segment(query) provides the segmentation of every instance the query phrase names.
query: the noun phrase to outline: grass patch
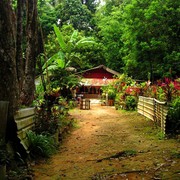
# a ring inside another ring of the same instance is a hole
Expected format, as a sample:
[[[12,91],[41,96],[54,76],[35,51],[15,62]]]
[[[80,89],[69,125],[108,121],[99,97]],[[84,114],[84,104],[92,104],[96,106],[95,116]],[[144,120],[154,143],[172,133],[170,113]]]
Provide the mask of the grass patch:
[[[176,151],[172,151],[174,152],[171,152],[171,157],[174,158],[178,158],[179,160],[180,156],[180,152]]]
[[[137,151],[135,150],[123,150],[125,151],[121,151],[113,155],[100,159],[99,159],[95,162],[102,162],[104,160],[116,159],[117,157],[119,159],[125,157],[131,157],[136,155],[137,153]]]

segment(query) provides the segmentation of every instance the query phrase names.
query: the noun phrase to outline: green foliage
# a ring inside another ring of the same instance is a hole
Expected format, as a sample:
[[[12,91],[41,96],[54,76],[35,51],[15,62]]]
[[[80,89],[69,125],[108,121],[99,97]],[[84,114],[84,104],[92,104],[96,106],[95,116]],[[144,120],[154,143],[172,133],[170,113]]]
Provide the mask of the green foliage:
[[[178,23],[179,9],[179,2],[175,0],[150,0],[139,1],[137,0],[129,0],[127,1],[107,1],[106,5],[99,9],[97,13],[97,24],[99,28],[99,37],[104,45],[103,52],[104,50],[104,56],[110,68],[112,68],[118,71],[123,71],[137,79],[146,79],[149,71],[151,74],[151,81],[169,75],[174,77],[179,74],[180,64],[178,61],[179,53],[179,39],[178,32],[179,30]]]
[[[70,100],[68,103],[69,109],[73,109],[73,108],[77,107],[77,102],[74,100]]]
[[[36,111],[35,122],[35,131],[38,133],[45,133],[45,132],[50,134],[54,134],[57,130],[58,128],[58,124],[59,118],[58,116],[53,114],[50,110],[47,109],[47,107],[40,108],[38,108],[37,113]]]
[[[114,88],[113,82],[112,84],[108,84],[107,86],[104,86],[101,88],[103,92],[104,96],[106,95],[104,94],[108,94],[108,99],[110,100],[114,100],[116,96],[116,88]]]
[[[142,1],[134,0],[128,0],[124,1],[116,0],[107,0],[105,6],[100,6],[95,10],[98,4],[97,1],[92,0],[88,1],[68,0],[56,1],[47,0],[45,1],[38,1],[39,7],[40,21],[44,31],[48,37],[46,44],[47,56],[51,57],[59,51],[63,49],[62,43],[60,49],[58,46],[58,41],[54,39],[54,34],[47,35],[53,30],[53,24],[60,23],[62,36],[68,50],[64,53],[65,65],[76,66],[76,68],[88,68],[102,64],[103,64],[117,71],[126,73],[136,79],[147,79],[147,74],[150,73],[151,77],[149,78],[152,82],[163,77],[176,77],[179,73],[180,66],[179,59],[179,28],[178,24],[179,10],[179,1],[175,0],[146,0]],[[76,43],[85,34],[96,38],[96,44],[83,43],[78,47]],[[72,28],[85,31],[77,34],[78,33]],[[75,37],[72,44],[71,36]],[[59,54],[57,59],[63,59]],[[52,66],[57,67],[58,63]],[[96,15],[93,17],[93,12]],[[67,52],[72,52],[68,54]]]
[[[65,69],[55,69],[57,70],[52,70],[53,75],[51,76],[50,77],[50,87],[52,88],[56,88],[60,87],[61,91],[62,89],[61,93],[63,90],[63,89],[67,90],[67,96],[71,96],[70,92],[69,92],[71,87],[72,88],[73,88],[79,85],[79,81],[80,81],[79,77],[74,74],[70,72]]]
[[[125,100],[125,104],[126,110],[135,110],[137,106],[137,100],[135,96],[126,96]]]
[[[135,150],[130,150],[132,149],[128,150],[124,150],[123,152],[123,156],[126,157],[133,156],[137,155],[137,151]]]
[[[49,36],[47,35],[53,31],[53,24],[57,22],[57,13],[55,8],[56,6],[50,1],[52,0],[39,0],[38,3],[38,10],[39,18],[42,29],[45,36],[45,37]]]
[[[101,11],[96,14],[96,19],[99,29],[98,35],[99,35],[103,44],[102,51],[103,51],[103,55],[106,61],[107,66],[111,67],[111,68],[120,72],[122,71],[121,67],[123,66],[122,57],[121,53],[119,52],[122,47],[122,42],[120,38],[122,34],[121,25],[122,22],[121,17],[121,11],[117,10],[120,8],[113,8],[113,12],[109,15],[107,16],[103,14],[102,13]]]
[[[35,132],[31,131],[30,130],[27,134],[28,141],[29,145],[29,149],[28,149],[30,152],[31,157],[36,158],[40,157],[44,157],[48,158],[49,157],[56,152],[56,148],[55,143],[52,137],[48,135],[44,134],[36,134]]]
[[[7,157],[8,159],[7,155],[7,151],[4,149],[0,149],[0,165],[6,165],[7,161]],[[1,146],[1,148],[2,148],[2,147]]]
[[[56,7],[57,11],[58,18],[61,20],[60,23],[61,26],[67,24],[72,24],[74,28],[80,30],[84,30],[88,31],[91,26],[91,21],[92,15],[90,11],[88,10],[87,6],[83,5],[80,0],[62,0],[60,4]]]
[[[62,50],[62,51],[66,51],[67,49],[65,48],[67,48],[63,38],[62,34],[59,29],[56,25],[52,26],[54,27],[54,30],[58,40],[60,46]]]
[[[51,134],[55,134],[62,120],[64,120],[67,114],[68,110],[68,105],[66,101],[66,100],[61,97],[60,96],[60,89],[58,88],[56,89],[54,89],[48,93],[46,92],[43,99],[38,101],[37,103],[37,107],[35,119],[35,130],[38,134],[45,133]]]
[[[121,109],[131,110],[135,110],[137,106],[137,102],[138,96],[140,93],[140,88],[136,86],[136,82],[130,77],[129,78],[126,74],[122,74],[111,84],[102,88],[103,92],[108,94],[108,99],[115,99],[115,103],[116,109],[123,108]]]
[[[166,99],[165,94],[162,88],[160,86],[157,91],[157,99],[161,101],[165,101]],[[149,97],[150,97],[150,96],[149,95]]]
[[[108,99],[110,100],[114,100],[116,96],[116,94],[114,90],[115,89],[108,89]]]
[[[54,25],[54,30],[57,37],[57,41],[60,47],[54,50],[53,51],[52,49],[50,53],[54,52],[55,54],[52,55],[42,66],[43,73],[46,75],[47,79],[48,87],[55,88],[59,87],[62,89],[66,89],[71,88],[79,84],[79,79],[73,74],[76,69],[74,68],[76,67],[81,67],[83,64],[80,53],[76,52],[76,51],[81,49],[81,47],[84,47],[91,44],[91,45],[95,43],[93,39],[91,38],[87,38],[83,36],[79,36],[79,35],[78,31],[74,30],[73,29],[73,28],[68,26],[64,27],[65,29],[69,31],[69,37],[65,36],[64,35],[56,25]],[[68,70],[68,68],[70,68],[73,67],[74,69],[73,72]],[[51,47],[49,44],[47,47]]]
[[[156,136],[157,136],[159,140],[163,140],[165,138],[165,134],[163,132],[159,131]]]
[[[51,61],[47,64],[53,64],[51,63],[56,62],[57,66],[56,68],[60,67],[63,68],[71,66],[75,67],[80,66],[80,68],[82,64],[81,59],[76,51],[77,50],[82,48],[80,47],[83,47],[90,44],[94,44],[95,42],[92,37],[88,38],[89,37],[78,36],[78,31],[73,31],[69,39],[65,43],[65,38],[63,35],[63,34],[56,25],[54,25],[55,35],[56,33],[58,44],[59,42],[59,51],[54,55],[51,57],[50,57],[48,61]]]
[[[180,152],[178,151],[173,151],[172,150],[171,155],[173,158],[177,158],[180,159]]]
[[[168,112],[167,120],[166,124],[168,134],[169,133],[179,134],[180,133],[179,129],[180,131],[180,97],[177,97],[177,98],[173,100],[170,106],[170,108]]]
[[[39,100],[43,99],[44,95],[44,89],[42,84],[41,83],[37,85],[36,86],[36,92],[35,93],[36,101]]]

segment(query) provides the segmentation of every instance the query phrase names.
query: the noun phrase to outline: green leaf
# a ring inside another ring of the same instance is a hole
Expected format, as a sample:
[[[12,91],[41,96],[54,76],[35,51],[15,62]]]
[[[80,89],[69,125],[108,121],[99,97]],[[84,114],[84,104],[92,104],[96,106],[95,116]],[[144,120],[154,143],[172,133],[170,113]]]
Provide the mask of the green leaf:
[[[54,24],[55,25],[53,25],[56,36],[57,36],[58,42],[63,51],[66,51],[66,44],[63,39],[63,37],[58,27]]]
[[[56,61],[58,65],[58,67],[63,68],[65,67],[65,63],[64,60],[60,59],[56,59]]]
[[[51,65],[55,62],[57,62],[58,66],[58,67],[63,68],[64,68],[65,64],[64,59],[64,53],[60,51],[59,52],[55,54],[47,60],[45,64],[44,64],[42,68],[43,70],[50,66]]]
[[[72,42],[69,41],[67,44],[67,53],[69,53],[69,55],[74,47],[74,44],[73,46]]]
[[[76,29],[71,36],[70,41],[71,42],[75,42],[78,36],[78,31]]]
[[[92,39],[94,38],[88,37],[90,38],[84,38],[80,40],[76,43],[76,46],[81,47],[82,45],[89,44],[93,44],[96,42]]]

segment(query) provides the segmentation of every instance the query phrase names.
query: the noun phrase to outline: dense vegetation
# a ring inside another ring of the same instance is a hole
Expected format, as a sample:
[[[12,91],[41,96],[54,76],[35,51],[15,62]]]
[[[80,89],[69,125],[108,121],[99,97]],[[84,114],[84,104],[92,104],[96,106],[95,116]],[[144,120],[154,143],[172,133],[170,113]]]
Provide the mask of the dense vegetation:
[[[164,77],[172,77],[176,78],[178,76],[180,67],[179,60],[179,25],[178,18],[180,15],[179,2],[175,0],[153,0],[149,1],[127,0],[118,1],[114,0],[106,0],[106,3],[103,7],[94,1],[74,1],[60,1],[60,3],[55,3],[52,0],[39,2],[39,13],[41,14],[40,19],[43,31],[45,35],[45,39],[47,50],[47,54],[49,57],[49,46],[52,45],[53,31],[53,24],[57,23],[67,40],[68,41],[70,35],[69,32],[70,28],[74,28],[82,33],[80,34],[92,37],[96,40],[96,44],[83,46],[79,49],[75,49],[74,53],[78,54],[82,67],[85,68],[96,65],[102,64],[102,63],[115,70],[126,73],[136,79],[147,79],[148,73],[151,73],[151,81]],[[55,50],[55,45],[53,45]]]
[[[29,145],[29,149],[31,157],[41,156],[48,157],[55,152],[56,146],[53,138],[57,131],[61,132],[68,127],[72,126],[73,121],[67,118],[69,108],[77,104],[72,100],[74,87],[79,86],[79,79],[74,72],[90,68],[102,64],[121,73],[114,84],[111,84],[103,89],[110,97],[116,101],[116,107],[124,108],[127,110],[132,110],[136,109],[138,96],[141,95],[156,98],[160,100],[167,101],[170,107],[168,114],[168,124],[174,133],[179,133],[179,127],[180,101],[179,97],[180,53],[179,37],[180,33],[180,1],[174,0],[106,0],[102,1],[98,0],[33,0],[29,1],[17,0],[1,0],[0,3],[0,76],[1,80],[0,85],[0,101],[9,101],[9,106],[8,121],[6,139],[12,141],[16,152],[20,161],[24,163],[18,150],[19,140],[16,135],[16,128],[14,122],[14,112],[23,105],[28,106],[36,105],[36,123],[34,132],[28,132]],[[4,164],[7,158],[2,156],[0,164]],[[145,80],[142,84],[136,84],[137,80]],[[2,150],[1,154],[6,155],[6,151]],[[35,80],[38,76],[37,84],[35,87]],[[148,80],[151,84],[144,83]]]

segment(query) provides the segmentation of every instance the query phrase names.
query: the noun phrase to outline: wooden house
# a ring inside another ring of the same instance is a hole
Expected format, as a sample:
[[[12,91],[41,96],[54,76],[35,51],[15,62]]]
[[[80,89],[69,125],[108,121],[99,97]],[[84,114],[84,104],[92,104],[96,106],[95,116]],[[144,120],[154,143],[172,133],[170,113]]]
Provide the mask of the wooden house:
[[[116,76],[120,75],[119,73],[111,69],[110,69],[103,65],[101,65],[96,67],[80,72],[82,73],[77,73],[80,74],[82,76],[81,85],[76,91],[77,95],[80,95],[84,97],[85,98],[100,98],[101,92],[101,87],[104,86],[105,86],[114,81]]]

